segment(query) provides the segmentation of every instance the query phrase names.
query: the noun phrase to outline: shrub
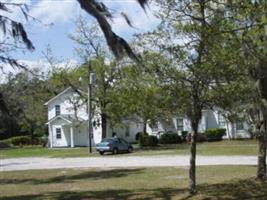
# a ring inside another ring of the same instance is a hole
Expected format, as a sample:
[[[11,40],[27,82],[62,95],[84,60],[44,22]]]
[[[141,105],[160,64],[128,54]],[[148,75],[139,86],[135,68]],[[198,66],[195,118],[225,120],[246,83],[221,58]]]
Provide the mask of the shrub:
[[[6,142],[0,141],[0,150],[2,147],[2,149],[11,147],[11,145],[10,144]]]
[[[153,146],[157,146],[158,144],[158,138],[156,136],[150,135],[149,136],[146,132],[146,134],[140,134],[139,139],[139,143],[140,147]]]
[[[182,141],[181,137],[177,134],[172,132],[168,132],[163,134],[160,136],[159,142],[162,144],[176,144]]]
[[[15,136],[17,137],[13,137],[2,141],[8,144],[11,144],[15,146],[26,145],[30,145],[31,143],[31,138],[28,136]]]
[[[185,141],[186,141],[186,139],[188,135],[188,131],[182,131],[181,134],[182,140]]]
[[[34,137],[31,144],[33,145],[37,145],[41,144],[42,140],[41,142],[41,138],[37,137],[35,139]]]
[[[204,135],[206,136],[208,141],[218,141],[222,140],[222,138],[226,133],[226,129],[216,128],[212,128],[214,129],[209,129],[205,131]]]
[[[40,144],[44,147],[46,147],[48,144],[48,137],[45,135],[43,135],[40,139]]]
[[[207,139],[206,135],[205,135],[202,133],[198,133],[197,136],[196,140],[198,141],[196,142],[203,142],[207,141]],[[191,142],[191,133],[189,133],[186,138],[187,142]]]
[[[148,134],[146,134],[140,133],[138,137],[138,142],[140,147],[148,146]]]
[[[159,141],[158,142],[158,138],[156,137],[157,136],[151,135],[149,136],[148,137],[148,146],[157,146]]]
[[[198,133],[197,138],[197,142],[203,142],[207,141],[207,139],[206,135],[202,133]]]
[[[137,141],[139,141],[140,135],[144,134],[142,132],[138,132],[137,134],[136,132],[135,139]]]

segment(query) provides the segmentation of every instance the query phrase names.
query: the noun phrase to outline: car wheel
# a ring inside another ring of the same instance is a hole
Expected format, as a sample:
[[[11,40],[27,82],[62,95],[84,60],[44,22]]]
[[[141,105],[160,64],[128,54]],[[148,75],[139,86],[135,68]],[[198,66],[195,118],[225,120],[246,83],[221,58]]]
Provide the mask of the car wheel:
[[[129,153],[132,153],[133,151],[133,147],[129,147],[128,150]]]
[[[104,155],[104,152],[102,151],[98,152],[101,154],[99,155]]]
[[[113,149],[113,154],[118,154],[118,149],[116,148]]]

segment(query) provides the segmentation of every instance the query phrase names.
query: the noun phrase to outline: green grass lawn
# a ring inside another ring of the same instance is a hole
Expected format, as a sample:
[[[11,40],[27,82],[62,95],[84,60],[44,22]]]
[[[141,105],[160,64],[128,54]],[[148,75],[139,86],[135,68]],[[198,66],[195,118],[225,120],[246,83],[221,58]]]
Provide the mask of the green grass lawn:
[[[199,143],[197,146],[198,155],[257,155],[257,145],[256,141],[252,140],[247,140],[243,141],[231,141],[211,142]],[[3,158],[33,157],[84,157],[88,156],[88,148],[65,148],[51,149],[39,147],[24,147],[22,148],[16,148],[4,149],[0,150],[0,157]],[[162,146],[154,148],[145,149],[141,149],[135,146],[135,152],[131,154],[121,154],[115,156],[141,156],[145,155],[149,156],[158,155],[189,155],[189,144],[184,143],[182,144]],[[100,156],[94,149],[94,153],[89,156]]]
[[[208,166],[197,168],[197,185],[198,193],[194,196],[190,196],[187,189],[188,183],[188,168],[148,168],[116,169],[102,170],[96,169],[77,169],[39,170],[8,172],[0,172],[0,199],[3,200],[63,200],[78,200],[80,199],[87,200],[91,199],[98,200],[106,199],[111,200],[128,200],[141,199],[152,200],[157,199],[198,200],[227,200],[232,199],[266,200],[267,196],[267,182],[262,182],[255,180],[254,176],[256,171],[256,167],[250,166]]]
[[[88,156],[88,148],[72,148],[74,149],[68,148],[56,148],[52,149],[35,146],[30,146],[26,147],[26,146],[22,148],[16,148],[4,149],[0,150],[0,154],[1,158],[9,158],[28,157],[84,157]],[[91,154],[91,156],[98,156],[98,154],[94,151],[96,153]]]
[[[237,140],[233,141],[229,141],[211,142],[198,143],[197,146],[197,154],[200,155],[257,155],[257,142],[254,140]],[[140,152],[139,153],[137,148],[136,154],[145,155],[189,155],[189,149],[190,145],[185,143],[183,144],[171,145],[163,147],[144,150],[140,150]]]

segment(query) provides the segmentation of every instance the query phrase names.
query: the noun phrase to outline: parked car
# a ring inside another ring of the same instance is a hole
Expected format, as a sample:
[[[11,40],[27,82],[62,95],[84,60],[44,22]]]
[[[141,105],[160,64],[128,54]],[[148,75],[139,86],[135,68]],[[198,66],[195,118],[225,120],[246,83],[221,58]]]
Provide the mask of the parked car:
[[[106,152],[113,152],[111,153],[116,154],[120,152],[129,152],[129,153],[133,152],[133,148],[131,144],[125,140],[121,138],[113,137],[111,138],[104,138],[101,142],[96,145],[96,150],[102,155]]]

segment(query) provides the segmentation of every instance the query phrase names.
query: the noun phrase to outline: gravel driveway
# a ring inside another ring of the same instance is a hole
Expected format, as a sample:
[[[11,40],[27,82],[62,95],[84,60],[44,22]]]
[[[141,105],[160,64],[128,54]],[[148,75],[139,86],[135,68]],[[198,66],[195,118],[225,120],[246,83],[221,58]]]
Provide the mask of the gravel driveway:
[[[132,156],[126,157],[97,157],[85,158],[87,157],[79,158],[36,158],[27,158],[5,159],[0,159],[0,171],[14,171],[18,170],[41,169],[46,169],[69,168],[112,168],[135,167],[184,167],[189,165],[189,156]],[[197,156],[197,165],[257,165],[257,157],[253,156]]]

